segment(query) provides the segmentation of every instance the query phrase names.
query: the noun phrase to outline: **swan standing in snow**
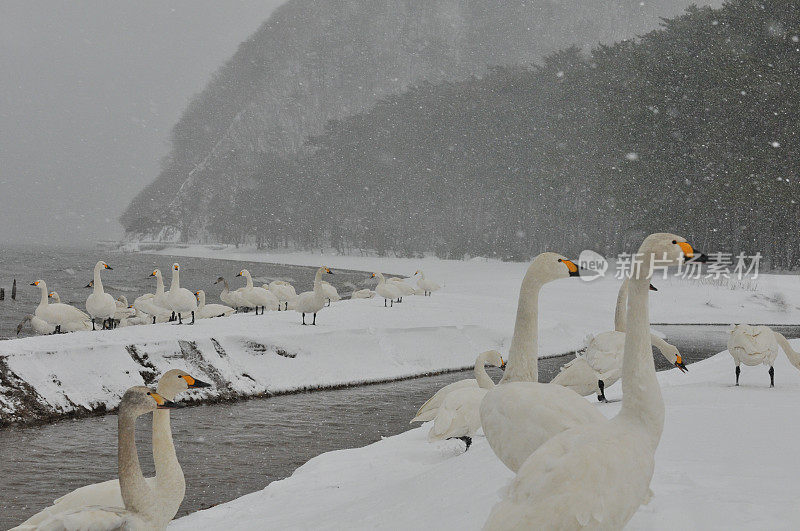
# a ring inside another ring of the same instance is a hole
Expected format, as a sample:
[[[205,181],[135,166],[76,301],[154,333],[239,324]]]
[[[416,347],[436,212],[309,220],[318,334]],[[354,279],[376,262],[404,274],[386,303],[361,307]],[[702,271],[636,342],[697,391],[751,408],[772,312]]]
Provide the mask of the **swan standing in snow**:
[[[326,306],[330,306],[332,302],[336,302],[342,299],[340,296],[337,289],[332,285],[326,281],[321,281],[322,290],[326,299]]]
[[[490,350],[480,354],[476,360],[474,371],[476,386],[463,387],[449,393],[438,410],[428,436],[429,441],[443,440],[456,438],[465,441],[467,451],[471,444],[473,435],[481,428],[481,423],[479,411],[480,404],[487,391],[495,386],[485,369],[485,364],[489,363],[497,367],[504,368],[505,364],[500,353],[495,350]]]
[[[766,326],[756,326],[745,324],[739,324],[731,331],[728,341],[728,350],[735,362],[735,370],[736,386],[739,386],[740,365],[754,366],[762,364],[769,366],[770,387],[774,387],[774,362],[779,352],[779,348],[783,349],[789,361],[800,370],[800,353],[794,351],[784,336],[772,330]]]
[[[255,287],[250,273],[247,269],[242,269],[236,276],[243,276],[246,281],[246,287],[236,290],[241,292],[246,300],[255,307],[255,314],[258,315],[258,309],[262,308],[262,316],[265,311],[276,311],[279,307],[279,302],[276,296],[266,289],[262,287]]]
[[[591,339],[586,346],[586,350],[564,365],[551,383],[567,387],[584,397],[595,392],[599,401],[607,401],[603,391],[620,379],[623,356],[625,336],[625,323],[628,288],[628,279],[623,281],[618,294],[615,313],[615,330],[601,333]],[[667,360],[682,371],[688,372],[677,348],[651,333],[651,342]],[[651,284],[650,291],[658,291]]]
[[[161,493],[151,487],[143,476],[139,462],[134,435],[136,417],[161,409],[173,408],[177,405],[146,387],[138,386],[127,390],[123,396],[118,413],[118,463],[119,483],[124,507],[88,505],[50,516],[30,528],[44,530],[89,530],[95,531],[128,530],[162,530],[167,527],[161,523],[161,516],[164,512],[165,501]]]
[[[195,320],[195,312],[197,308],[197,301],[194,294],[189,290],[185,288],[181,288],[179,279],[180,267],[178,263],[174,263],[172,267],[172,279],[170,288],[166,295],[166,300],[167,308],[174,312],[177,316],[178,320],[178,324],[182,324],[182,314],[191,313],[192,319],[190,324],[194,324]]]
[[[375,297],[375,292],[367,288],[359,290],[356,290],[351,293],[351,299],[367,299]]]
[[[439,290],[440,286],[436,283],[425,278],[425,273],[421,270],[417,270],[414,274],[415,277],[419,273],[420,277],[417,282],[417,286],[423,291],[423,296],[428,296],[432,295],[432,292]]]
[[[269,283],[268,286],[263,286],[266,288],[277,297],[279,304],[279,311],[282,304],[285,310],[289,310],[289,304],[293,304],[297,298],[297,294],[292,284],[285,281],[276,280]]]
[[[622,529],[643,503],[647,503],[652,495],[649,486],[654,470],[654,455],[663,431],[665,409],[655,370],[650,337],[648,305],[650,276],[656,258],[659,266],[679,264],[683,257],[693,258],[693,248],[682,238],[672,234],[658,233],[647,237],[639,249],[640,264],[635,264],[630,281],[622,381],[623,395],[621,410],[616,417],[575,427],[558,434],[538,448],[524,463],[500,502],[494,507],[484,528],[488,530],[524,529]]]
[[[176,455],[170,423],[170,409],[158,409],[153,413],[152,430],[152,450],[156,473],[154,477],[144,478],[148,485],[162,501],[158,517],[158,525],[164,527],[174,518],[185,496],[185,479]],[[35,526],[49,517],[89,505],[120,508],[124,507],[119,478],[81,487],[55,500],[53,504],[26,520],[20,527]],[[189,389],[210,387],[210,384],[197,380],[187,373],[177,368],[162,374],[156,392],[166,400],[173,401],[177,395]]]
[[[499,459],[512,471],[516,471],[532,452],[551,437],[569,428],[584,424],[598,422],[604,418],[590,403],[571,390],[559,385],[538,383],[538,302],[540,291],[545,284],[560,279],[579,276],[578,268],[573,262],[556,253],[546,252],[537,256],[529,267],[521,284],[515,326],[504,375],[499,384],[487,393],[481,404],[480,411],[483,430],[492,449]]]
[[[393,307],[394,301],[398,299],[401,295],[401,294],[398,288],[386,282],[384,275],[381,273],[373,273],[371,278],[378,278],[378,283],[374,291],[380,296],[384,298],[385,308],[387,305],[387,301],[391,302],[391,307]]]
[[[250,303],[246,301],[243,295],[239,290],[231,291],[230,290],[227,280],[221,276],[215,281],[215,285],[221,282],[223,283],[223,289],[220,295],[220,300],[227,305],[234,308],[238,311],[242,308],[248,307]]]
[[[404,279],[396,277],[392,277],[387,280],[390,284],[397,288],[400,293],[399,303],[400,301],[402,304],[402,298],[407,295],[411,295],[415,294],[416,290],[404,282]]]
[[[302,313],[302,324],[306,326],[305,319],[305,314],[309,313],[313,314],[313,320],[311,324],[315,326],[316,315],[321,309],[325,307],[325,295],[322,288],[322,274],[333,274],[330,268],[323,266],[316,271],[315,277],[313,291],[300,293],[296,302],[295,311]]]
[[[117,309],[114,297],[104,292],[103,286],[100,273],[103,269],[112,269],[108,264],[103,261],[98,261],[94,267],[92,284],[86,287],[92,287],[93,291],[88,297],[86,301],[86,309],[91,317],[92,325],[92,330],[95,330],[95,321],[102,318],[102,326],[104,329],[109,328],[113,328],[113,321],[114,315]]]
[[[216,317],[229,316],[235,313],[235,309],[225,305],[219,304],[206,304],[205,299],[205,292],[202,290],[198,290],[195,294],[198,300],[197,317],[200,318],[211,318]]]
[[[35,311],[35,316],[54,326],[54,332],[59,333],[68,329],[90,319],[89,315],[81,311],[73,306],[61,303],[49,304],[47,286],[43,280],[36,280],[30,285],[39,287],[41,295],[40,302]]]

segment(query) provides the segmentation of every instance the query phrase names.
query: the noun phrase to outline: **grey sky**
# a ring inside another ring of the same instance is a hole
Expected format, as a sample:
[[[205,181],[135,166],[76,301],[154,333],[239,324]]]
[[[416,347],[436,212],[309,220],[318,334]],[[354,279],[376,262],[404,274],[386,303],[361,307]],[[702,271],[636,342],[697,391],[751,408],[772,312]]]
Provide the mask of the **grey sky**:
[[[192,95],[200,91],[213,72],[236,50],[237,45],[256,29],[283,0],[257,0],[219,1],[214,0],[80,1],[0,1],[0,242],[76,242],[119,237],[122,231],[116,219],[134,195],[157,176],[160,160],[168,151],[169,132]]]

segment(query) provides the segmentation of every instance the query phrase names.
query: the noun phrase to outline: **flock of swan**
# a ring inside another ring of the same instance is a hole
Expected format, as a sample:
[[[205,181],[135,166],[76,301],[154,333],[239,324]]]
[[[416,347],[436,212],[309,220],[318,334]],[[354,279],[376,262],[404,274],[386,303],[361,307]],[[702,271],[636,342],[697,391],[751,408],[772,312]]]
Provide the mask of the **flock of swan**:
[[[565,257],[549,251],[538,255],[529,266],[520,289],[514,333],[506,360],[494,349],[477,355],[474,378],[448,384],[424,403],[412,422],[432,421],[428,440],[463,439],[469,451],[470,440],[481,428],[493,452],[516,476],[492,510],[483,528],[488,530],[559,529],[621,529],[652,496],[649,486],[654,472],[655,454],[665,424],[665,408],[655,371],[652,346],[683,372],[687,371],[678,349],[651,334],[648,305],[654,261],[674,266],[687,259],[703,259],[684,238],[667,232],[648,235],[637,252],[640,259],[619,291],[614,330],[594,337],[586,351],[565,366],[551,383],[538,382],[538,296],[546,283],[581,275],[577,266]],[[209,386],[182,371],[170,370],[161,377],[156,391],[137,385],[123,395],[118,416],[118,479],[84,487],[65,495],[15,529],[164,529],[176,513],[185,493],[185,481],[175,453],[169,422],[175,396],[188,389]],[[774,386],[774,359],[782,347],[792,363],[800,369],[800,354],[792,350],[785,338],[766,327],[738,325],[731,334],[729,347],[736,364],[736,382],[738,386],[741,365],[766,364]],[[266,309],[294,306],[297,312],[315,314],[326,304],[320,281],[331,270],[323,266],[316,273],[314,290],[293,298],[288,293],[268,290],[273,298],[250,298],[247,303]],[[135,418],[153,412],[152,448],[156,470],[155,478],[145,478],[139,465],[134,439]],[[583,397],[594,393],[604,401],[604,388],[621,379],[623,393],[621,410],[609,420]],[[403,296],[383,289],[391,283],[376,273],[379,283],[374,293],[393,303]],[[496,385],[485,371],[486,363],[506,369]],[[99,271],[109,267],[101,261],[95,269],[95,290],[99,283]],[[255,289],[248,271],[242,270],[248,289]],[[229,291],[226,285],[226,302],[242,302]],[[103,297],[94,297],[93,307],[107,304]],[[187,307],[172,308],[178,315],[190,311]],[[111,306],[101,315],[91,314],[93,319],[106,318]],[[177,286],[177,263],[174,267],[173,287]],[[425,295],[434,290],[419,284]],[[41,287],[46,304],[46,288]]]
[[[103,260],[96,262],[93,272],[93,280],[85,287],[93,289],[86,301],[85,312],[71,305],[62,303],[57,292],[49,291],[44,280],[37,280],[30,284],[39,288],[41,293],[40,302],[34,313],[26,315],[17,328],[17,335],[27,323],[38,334],[53,334],[97,329],[98,324],[104,329],[126,326],[177,321],[183,325],[183,319],[191,317],[190,325],[199,319],[229,316],[239,311],[254,310],[257,316],[259,312],[294,310],[302,314],[302,324],[306,325],[306,313],[312,316],[311,325],[315,325],[317,313],[341,298],[336,288],[322,279],[323,275],[334,273],[329,267],[323,266],[316,271],[313,290],[298,295],[290,282],[278,280],[256,287],[248,269],[241,269],[235,276],[245,278],[245,286],[232,291],[225,277],[219,277],[214,284],[224,284],[219,298],[223,304],[206,303],[206,294],[202,289],[194,292],[180,286],[180,264],[172,264],[172,277],[170,289],[166,291],[161,270],[156,269],[148,276],[156,278],[156,292],[142,295],[129,305],[125,295],[116,299],[104,290],[100,272],[113,269]],[[406,283],[404,279],[397,277],[386,279],[382,273],[373,273],[370,278],[378,278],[378,283],[374,291],[369,289],[354,290],[350,297],[354,299],[365,299],[377,296],[384,298],[384,305],[401,302],[405,295],[417,294],[427,296],[440,289],[439,285],[425,277],[424,272],[417,270],[413,276],[419,275],[416,288]]]

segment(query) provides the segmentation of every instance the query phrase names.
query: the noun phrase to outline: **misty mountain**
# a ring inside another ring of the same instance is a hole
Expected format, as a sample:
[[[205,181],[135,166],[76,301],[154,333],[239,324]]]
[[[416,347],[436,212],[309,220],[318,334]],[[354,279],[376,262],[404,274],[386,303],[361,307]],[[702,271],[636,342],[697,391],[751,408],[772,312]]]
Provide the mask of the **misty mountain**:
[[[409,0],[345,0],[331,1],[293,0],[278,9],[215,75],[203,92],[193,98],[172,133],[172,149],[158,178],[137,196],[120,219],[129,233],[167,238],[203,240],[214,236],[208,226],[224,199],[249,188],[264,178],[277,182],[276,172],[261,172],[266,158],[276,169],[309,155],[308,137],[321,133],[327,122],[369,110],[378,99],[426,82],[437,83],[484,75],[488,65],[533,64],[552,51],[575,44],[586,50],[600,42],[611,42],[639,35],[659,25],[659,17],[678,13],[689,1],[651,2],[624,0],[589,2],[578,0],[512,0],[500,2],[481,0],[440,0],[423,3]]]

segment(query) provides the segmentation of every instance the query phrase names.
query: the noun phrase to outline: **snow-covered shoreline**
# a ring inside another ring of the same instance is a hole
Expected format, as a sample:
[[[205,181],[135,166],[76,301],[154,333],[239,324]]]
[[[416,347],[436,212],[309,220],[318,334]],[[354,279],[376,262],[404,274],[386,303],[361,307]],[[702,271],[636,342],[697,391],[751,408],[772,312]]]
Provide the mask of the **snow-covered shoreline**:
[[[519,286],[528,264],[481,259],[466,261],[364,257],[303,253],[275,253],[244,249],[194,246],[159,250],[161,254],[308,265],[320,265],[366,271],[390,271],[412,275],[418,267],[445,287],[432,297],[408,297],[394,308],[384,308],[381,300],[343,300],[320,312],[317,327],[303,327],[296,312],[271,312],[264,316],[238,315],[229,318],[198,321],[195,326],[149,325],[106,331],[16,339],[0,342],[0,424],[51,420],[61,417],[86,415],[113,411],[126,387],[153,382],[157,375],[171,368],[182,368],[216,384],[214,388],[198,394],[198,400],[210,401],[382,381],[470,367],[478,352],[493,347],[505,352],[512,333]],[[800,300],[800,284],[794,276],[765,275],[759,278],[756,292],[691,281],[670,279],[654,281],[661,290],[651,298],[653,322],[733,323],[746,320],[770,323],[800,323],[800,309],[790,301]],[[541,295],[540,350],[542,356],[562,354],[580,348],[587,335],[611,328],[618,281],[611,278],[591,282],[569,279],[546,285]],[[217,299],[217,293],[208,293],[209,302]]]

